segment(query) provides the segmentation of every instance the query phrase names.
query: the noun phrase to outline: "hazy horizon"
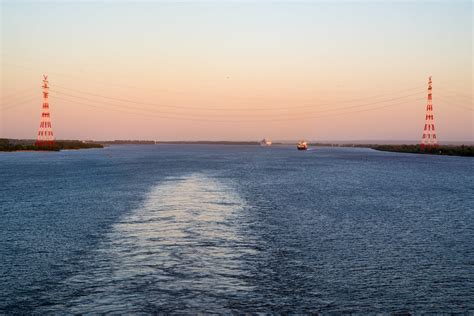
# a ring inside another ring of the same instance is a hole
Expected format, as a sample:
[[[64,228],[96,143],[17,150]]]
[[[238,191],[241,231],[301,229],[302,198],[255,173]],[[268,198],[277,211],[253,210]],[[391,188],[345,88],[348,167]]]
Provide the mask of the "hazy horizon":
[[[439,143],[454,141],[474,141],[472,91],[472,5],[471,1],[385,2],[329,2],[207,1],[171,2],[167,1],[125,2],[29,2],[2,1],[1,6],[1,52],[2,74],[1,79],[0,138],[34,138],[38,129],[41,111],[41,74],[48,74],[51,88],[50,103],[53,128],[57,139],[97,139],[210,140],[307,139],[312,141],[401,140],[419,141],[424,123],[428,76],[433,75],[433,102]]]
[[[233,140],[223,139],[216,139],[212,140],[208,139],[162,139],[142,138],[140,139],[77,139],[80,141],[86,142],[90,141],[95,142],[112,142],[116,141],[119,142],[123,141],[130,142],[142,142],[153,141],[159,143],[188,143],[211,142],[216,143],[223,142],[236,143],[243,142],[253,142],[257,144],[263,139],[237,139]],[[420,140],[394,140],[372,139],[335,140],[333,139],[304,139],[309,143],[317,143],[331,145],[331,144],[344,145],[368,145],[372,144],[391,145],[408,145],[419,144]],[[302,139],[270,139],[273,143],[273,145],[293,145],[299,142]],[[470,140],[460,141],[454,141],[446,140],[441,143],[441,145],[473,145],[474,141]],[[18,138],[6,138],[13,140],[29,141],[34,142],[35,138],[16,139]],[[59,141],[65,141],[72,140],[74,139],[56,139]]]

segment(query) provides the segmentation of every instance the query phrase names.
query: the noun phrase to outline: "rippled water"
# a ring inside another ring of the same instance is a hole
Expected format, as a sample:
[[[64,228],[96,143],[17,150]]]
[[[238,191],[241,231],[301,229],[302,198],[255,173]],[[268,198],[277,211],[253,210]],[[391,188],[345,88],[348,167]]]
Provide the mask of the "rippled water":
[[[181,314],[199,312],[354,312],[474,312],[474,179],[472,158],[443,157],[377,152],[369,149],[321,148],[301,153],[290,147],[159,145],[155,146],[113,146],[103,150],[0,154],[0,259],[0,313],[89,313],[93,312],[134,313],[172,312]]]

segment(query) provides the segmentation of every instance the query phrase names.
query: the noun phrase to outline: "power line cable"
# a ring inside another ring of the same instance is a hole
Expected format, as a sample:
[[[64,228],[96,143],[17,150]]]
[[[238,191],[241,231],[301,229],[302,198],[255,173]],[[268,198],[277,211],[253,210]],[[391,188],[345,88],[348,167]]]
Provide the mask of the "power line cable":
[[[29,88],[27,89],[18,91],[14,93],[12,93],[6,96],[3,96],[0,98],[0,102],[3,103],[7,100],[10,99],[16,99],[16,98],[25,96],[34,94],[33,93],[33,89]]]
[[[445,98],[438,95],[436,96],[445,102],[443,103],[445,104],[456,107],[461,108],[465,110],[472,111],[474,111],[474,109],[469,107],[464,106],[454,103],[453,104],[450,100],[444,99]],[[443,104],[442,102],[441,104]]]
[[[120,109],[114,108],[108,108],[103,106],[99,106],[85,103],[79,103],[72,100],[57,97],[55,98],[70,102],[75,105],[87,106],[109,111],[115,111],[124,113],[164,119],[174,119],[192,121],[211,122],[215,122],[244,123],[248,122],[277,121],[295,121],[313,119],[318,118],[339,116],[376,110],[384,108],[398,105],[407,103],[403,102],[392,104],[388,104],[381,106],[373,108],[341,113],[337,113],[320,116],[289,117],[287,118],[266,120],[268,119],[254,120],[224,120],[208,119],[190,118],[180,115],[176,116],[162,115],[156,115],[153,113],[142,113],[134,111]],[[423,98],[420,98],[413,101],[423,100]]]
[[[20,106],[25,105],[27,102],[34,101],[32,100],[37,99],[36,95],[35,97],[30,97],[29,99],[19,102],[14,103],[7,106],[2,105],[0,108],[2,110],[7,110]]]
[[[469,96],[455,92],[450,91],[443,88],[440,89],[443,95],[443,92],[446,92],[447,94],[451,94],[450,98],[451,97],[459,97],[469,99],[472,103],[473,97],[474,96]],[[440,88],[436,88],[436,91],[440,90],[438,89]]]
[[[90,77],[89,75],[88,80],[97,82],[103,85],[125,88],[129,88],[145,90],[155,92],[160,91],[165,92],[169,92],[179,94],[187,94],[185,95],[194,94],[203,95],[203,93],[199,93],[187,91],[179,91],[167,89],[153,88],[155,89],[146,89],[146,88],[127,85],[110,83],[109,81],[105,82],[99,81]],[[425,86],[424,85],[400,90],[393,91],[367,97],[348,100],[342,100],[337,103],[347,103],[361,101],[373,98],[376,98],[399,93],[404,92],[415,90]],[[273,100],[268,98],[248,97],[225,95],[212,93],[213,96],[223,97],[227,99],[231,99],[268,100]],[[56,72],[48,72],[51,74],[62,76],[80,78],[82,81],[84,75]],[[7,65],[24,69],[31,71],[38,72],[38,71],[31,67],[20,65],[13,64],[3,61],[1,62]],[[315,102],[312,100],[307,100],[307,102]],[[71,88],[61,87],[65,89],[69,89]],[[282,100],[279,97],[278,100]]]
[[[150,112],[154,113],[171,114],[176,114],[180,115],[180,113],[172,113],[164,111],[157,109],[152,109],[133,106],[120,104],[107,103],[102,101],[98,101],[83,97],[60,93],[56,91],[54,94],[66,95],[72,97],[105,105],[115,106]],[[339,111],[348,109],[353,108],[357,108],[384,103],[391,102],[394,100],[384,100],[386,101],[381,101],[358,105],[350,106],[319,110],[309,111],[297,113],[299,115],[310,115],[315,113],[319,113]],[[270,118],[273,117],[287,117],[292,115],[280,113],[276,114],[267,113],[263,114],[262,113],[250,114],[233,114],[233,116],[246,116],[257,117],[261,116]],[[210,114],[192,113],[185,113],[185,115],[192,116],[197,116],[212,117],[226,115],[228,114],[218,114],[214,113]],[[71,100],[65,99],[71,101]]]
[[[231,108],[191,107],[179,106],[175,105],[155,104],[146,102],[142,102],[128,99],[119,98],[106,96],[73,89],[65,88],[75,92],[112,100],[120,102],[124,102],[137,104],[158,107],[163,107],[179,109],[192,110],[229,111],[257,110],[261,110],[272,111],[277,109],[284,110],[290,110],[302,108],[313,108],[319,106],[314,104],[310,106],[300,106],[272,108],[257,108],[253,107],[245,108],[237,108],[229,109]],[[425,92],[418,92],[416,93],[410,94],[385,100],[378,101],[357,105],[347,106],[347,108],[355,108],[363,106],[377,104],[383,102],[398,100],[408,97],[420,94]],[[335,105],[333,104],[328,104],[324,105],[318,105],[321,107],[326,106]],[[59,92],[64,94],[64,92],[51,89],[51,91]],[[85,98],[83,97],[74,96],[80,98]],[[59,87],[63,89],[65,87]]]

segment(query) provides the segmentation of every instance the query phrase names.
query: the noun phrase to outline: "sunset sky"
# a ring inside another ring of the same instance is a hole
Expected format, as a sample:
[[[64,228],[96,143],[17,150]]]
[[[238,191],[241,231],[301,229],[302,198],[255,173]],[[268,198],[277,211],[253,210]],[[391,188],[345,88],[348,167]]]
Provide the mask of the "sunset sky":
[[[0,137],[34,139],[40,122],[42,73],[48,74],[51,88],[50,103],[53,128],[57,139],[258,140],[265,137],[280,140],[300,139],[323,140],[419,140],[422,134],[428,76],[433,75],[433,99],[435,119],[439,141],[473,141],[473,52],[472,25],[473,9],[471,1],[324,1],[148,1],[144,2],[108,1],[1,1],[1,68]]]

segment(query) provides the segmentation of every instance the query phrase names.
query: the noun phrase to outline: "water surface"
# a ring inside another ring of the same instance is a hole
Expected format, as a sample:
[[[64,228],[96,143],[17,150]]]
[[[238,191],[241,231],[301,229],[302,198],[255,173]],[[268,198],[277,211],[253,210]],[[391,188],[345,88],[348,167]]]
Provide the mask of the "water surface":
[[[102,150],[65,151],[58,153],[0,153],[0,281],[0,313],[73,313],[108,312],[120,313],[265,312],[474,312],[474,179],[472,158],[389,153],[357,148],[319,148],[300,153],[291,147],[180,145],[110,146]]]

